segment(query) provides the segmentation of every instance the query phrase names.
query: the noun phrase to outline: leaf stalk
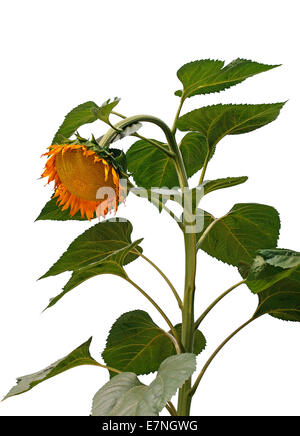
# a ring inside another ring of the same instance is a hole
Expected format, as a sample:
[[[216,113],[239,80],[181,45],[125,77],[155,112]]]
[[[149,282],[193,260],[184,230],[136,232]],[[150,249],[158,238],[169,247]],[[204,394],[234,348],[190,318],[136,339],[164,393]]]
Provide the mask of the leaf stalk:
[[[224,292],[215,300],[210,304],[207,308],[199,317],[195,323],[195,327],[194,325],[195,330],[197,330],[199,326],[208,314],[217,304],[219,302],[232,291],[238,287],[246,282],[246,279],[239,282],[232,286]]]
[[[195,382],[190,391],[188,395],[189,395],[190,398],[194,395],[206,371],[213,360],[226,344],[239,332],[248,325],[255,319],[252,317],[247,321],[239,327],[224,340],[217,348],[210,357],[203,367]]]
[[[144,255],[137,250],[135,250],[136,255],[137,254],[151,265],[164,279],[169,286],[175,297],[179,307],[181,311],[183,306],[181,299],[172,283],[171,282],[159,267],[152,261]]]
[[[141,288],[138,284],[133,281],[127,276],[126,280],[142,294],[156,309],[161,315],[164,319],[168,325],[171,331],[173,336],[176,340],[177,344],[176,345],[176,350],[180,351],[179,355],[183,350],[183,347],[176,331],[172,323],[166,314],[156,302]],[[175,346],[175,341],[174,344]]]

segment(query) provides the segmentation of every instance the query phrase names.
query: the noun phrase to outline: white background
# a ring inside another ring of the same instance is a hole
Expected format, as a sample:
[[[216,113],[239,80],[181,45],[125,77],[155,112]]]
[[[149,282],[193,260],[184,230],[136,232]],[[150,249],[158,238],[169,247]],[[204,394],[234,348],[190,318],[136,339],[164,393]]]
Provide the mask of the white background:
[[[146,300],[120,278],[109,276],[94,278],[72,291],[54,307],[41,314],[49,299],[57,294],[69,277],[67,273],[40,281],[36,281],[61,254],[73,239],[91,225],[87,222],[33,222],[52,192],[39,178],[44,161],[40,158],[67,112],[80,103],[93,99],[100,104],[108,98],[118,96],[122,98],[117,110],[127,115],[143,113],[156,115],[171,124],[179,99],[172,93],[181,87],[175,73],[183,63],[202,58],[222,59],[227,62],[240,57],[271,64],[283,63],[282,67],[257,76],[225,92],[190,98],[183,111],[218,102],[247,103],[265,103],[289,100],[276,122],[249,134],[227,137],[219,144],[217,152],[207,171],[208,178],[249,175],[249,181],[244,185],[210,194],[202,205],[219,217],[238,202],[259,202],[275,206],[281,212],[282,226],[279,246],[300,250],[299,225],[299,103],[298,17],[296,1],[174,1],[79,1],[75,0],[21,1],[2,2],[0,28],[2,45],[1,88],[1,295],[0,318],[1,348],[0,395],[5,395],[18,376],[39,370],[65,355],[93,335],[92,354],[99,359],[111,324],[124,312],[138,308],[148,311],[156,322],[165,327],[164,323]],[[299,415],[299,332],[299,324],[279,321],[266,316],[246,328],[227,345],[209,368],[194,400],[192,411],[193,415]],[[108,380],[106,370],[86,366],[73,369],[40,385],[29,392],[1,403],[0,415],[88,415],[94,392]],[[182,292],[184,273],[183,241],[177,227],[166,214],[159,215],[155,208],[144,200],[129,196],[125,206],[120,207],[119,215],[128,218],[134,225],[133,239],[144,237],[144,253],[158,264]],[[256,299],[244,286],[227,296],[201,325],[208,342],[206,351],[199,357],[198,370],[218,344],[232,331],[251,316],[256,306]],[[200,313],[215,297],[240,279],[236,270],[200,253],[197,283],[196,314]],[[141,259],[127,267],[127,272],[159,302],[174,323],[180,322],[176,302],[158,274]],[[100,122],[80,129],[81,134],[101,134],[105,128]],[[145,127],[142,133],[160,138],[157,128]],[[133,140],[126,140],[119,145],[127,147]]]

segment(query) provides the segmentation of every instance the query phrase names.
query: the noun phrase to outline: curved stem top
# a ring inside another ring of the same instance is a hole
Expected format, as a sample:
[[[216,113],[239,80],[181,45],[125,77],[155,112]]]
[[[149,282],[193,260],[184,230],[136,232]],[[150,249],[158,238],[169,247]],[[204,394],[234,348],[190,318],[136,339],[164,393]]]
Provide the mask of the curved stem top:
[[[106,146],[112,142],[116,133],[116,129],[122,130],[131,125],[140,122],[148,122],[156,125],[162,129],[164,133],[171,152],[175,153],[174,154],[174,160],[178,176],[180,186],[183,191],[185,187],[188,187],[188,180],[185,167],[183,161],[181,153],[178,146],[174,135],[169,127],[165,122],[158,118],[150,115],[136,115],[121,120],[103,136],[99,144],[102,147]]]

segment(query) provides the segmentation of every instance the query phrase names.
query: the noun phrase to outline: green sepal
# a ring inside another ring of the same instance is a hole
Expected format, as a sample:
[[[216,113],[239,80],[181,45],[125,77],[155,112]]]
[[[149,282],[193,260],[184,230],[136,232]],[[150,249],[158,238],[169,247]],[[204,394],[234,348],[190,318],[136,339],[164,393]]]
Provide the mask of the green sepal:
[[[91,139],[87,139],[80,136],[78,132],[75,132],[76,139],[71,140],[60,135],[61,144],[78,144],[82,145],[96,153],[98,157],[105,159],[109,164],[113,166],[115,170],[119,172],[122,176],[126,177],[130,176],[126,173],[127,171],[127,163],[126,154],[121,149],[105,147],[100,147],[98,142],[92,133]]]

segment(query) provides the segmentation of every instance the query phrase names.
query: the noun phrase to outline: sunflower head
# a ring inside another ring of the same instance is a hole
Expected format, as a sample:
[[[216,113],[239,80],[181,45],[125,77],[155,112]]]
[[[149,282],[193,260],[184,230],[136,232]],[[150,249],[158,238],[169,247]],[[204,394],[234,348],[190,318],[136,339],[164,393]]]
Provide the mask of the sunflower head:
[[[113,210],[117,211],[119,203],[125,200],[126,190],[120,183],[120,178],[127,177],[126,172],[126,159],[124,153],[120,150],[116,149],[100,148],[94,137],[90,141],[76,135],[77,139],[73,141],[64,139],[61,144],[57,144],[49,146],[49,151],[44,154],[48,157],[42,177],[48,177],[48,183],[54,181],[54,197],[57,197],[57,201],[64,211],[70,207],[70,215],[74,216],[79,210],[82,217],[86,216],[90,221],[95,215],[104,217],[109,211]]]

